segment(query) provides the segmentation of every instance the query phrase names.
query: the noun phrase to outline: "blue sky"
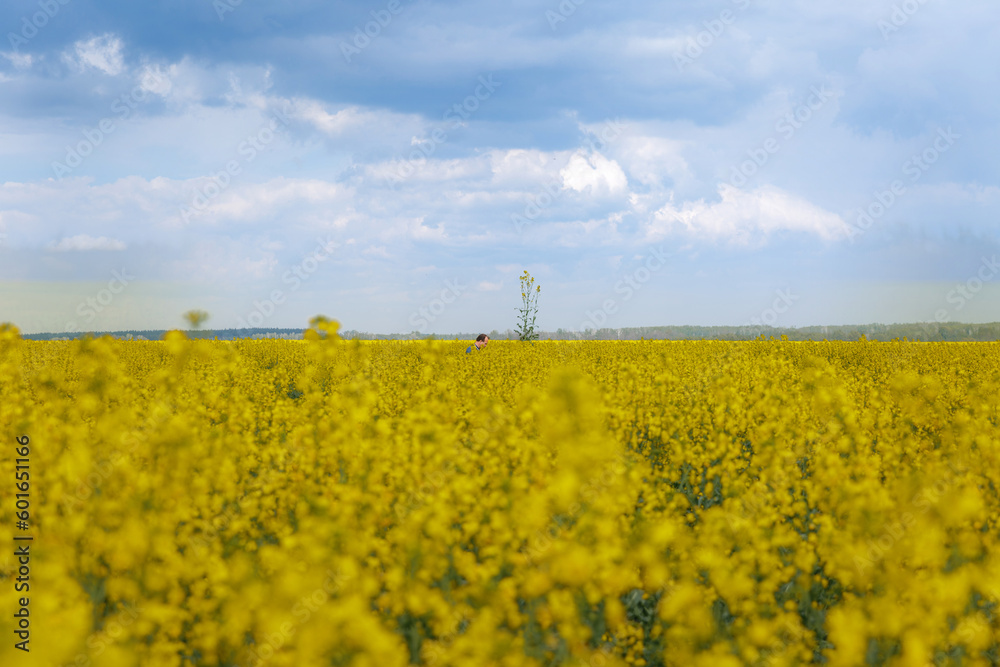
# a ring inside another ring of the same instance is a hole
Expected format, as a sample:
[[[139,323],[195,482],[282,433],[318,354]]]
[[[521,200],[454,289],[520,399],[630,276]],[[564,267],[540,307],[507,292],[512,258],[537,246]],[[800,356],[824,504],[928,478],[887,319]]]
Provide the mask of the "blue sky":
[[[496,4],[397,0],[369,2],[9,0],[0,7],[0,315],[26,332],[179,327],[182,313],[197,308],[210,312],[209,327],[303,327],[318,312],[339,319],[345,328],[381,332],[466,332],[513,328],[520,299],[518,276],[527,268],[542,287],[538,324],[545,330],[675,324],[804,326],[876,322],[1000,320],[998,68],[995,4],[907,0],[655,2],[517,1]]]

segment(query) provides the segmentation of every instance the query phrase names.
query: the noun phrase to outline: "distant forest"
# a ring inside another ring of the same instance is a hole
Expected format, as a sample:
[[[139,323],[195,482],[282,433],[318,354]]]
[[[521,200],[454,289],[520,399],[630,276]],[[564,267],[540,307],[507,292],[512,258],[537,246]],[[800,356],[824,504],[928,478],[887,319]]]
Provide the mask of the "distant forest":
[[[944,323],[931,323],[850,325],[789,328],[738,326],[660,326],[589,330],[585,332],[576,332],[559,329],[554,332],[541,332],[540,340],[749,340],[761,337],[779,339],[784,336],[791,340],[838,340],[853,341],[864,337],[869,340],[887,341],[907,339],[913,341],[1000,341],[1000,322],[982,324]],[[224,340],[277,338],[282,339],[302,339],[303,329],[250,328],[212,331],[199,330],[186,332],[189,337]],[[74,334],[56,333],[22,334],[22,338],[30,340],[67,340],[89,336],[98,337],[106,335],[125,340],[161,340],[167,330],[147,330],[79,333]],[[343,338],[366,340],[389,340],[452,339],[473,340],[479,332],[455,334],[428,334],[416,332],[401,334],[377,334],[349,330],[340,332]],[[493,340],[516,339],[514,332],[509,329],[503,332],[496,331],[486,332]]]

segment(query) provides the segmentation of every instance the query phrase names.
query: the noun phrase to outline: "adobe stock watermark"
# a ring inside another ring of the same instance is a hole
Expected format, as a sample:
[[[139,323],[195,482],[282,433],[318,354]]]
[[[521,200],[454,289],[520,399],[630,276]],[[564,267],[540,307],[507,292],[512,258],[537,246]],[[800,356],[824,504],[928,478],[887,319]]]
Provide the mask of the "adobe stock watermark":
[[[243,4],[243,0],[213,0],[213,8],[216,12],[220,22],[224,22],[226,14],[233,12],[235,9]]]
[[[758,147],[747,150],[748,159],[731,169],[730,184],[738,188],[744,185],[768,163],[772,156],[781,150],[782,140],[788,141],[831,99],[836,96],[829,91],[826,84],[810,87],[810,93],[803,103],[787,113],[776,122],[774,129],[779,136],[768,137]]]
[[[853,243],[855,239],[869,230],[877,220],[881,219],[908,191],[902,178],[891,181],[887,189],[875,191],[873,200],[866,206],[857,210],[856,224],[848,226],[848,239]],[[912,156],[904,162],[901,168],[903,175],[908,177],[911,183],[917,182],[940,158],[944,154],[948,152],[961,137],[950,126],[946,129],[939,128],[933,142],[921,152]]]
[[[396,503],[393,507],[393,513],[397,522],[401,522],[408,516],[431,500],[444,485],[447,480],[445,471],[454,472],[453,468],[449,466],[429,474],[415,491],[410,491],[402,501]]]
[[[536,221],[542,213],[560,199],[566,188],[562,183],[555,181],[547,183],[534,193],[528,197],[528,202],[520,213],[511,213],[510,218],[516,232],[520,233],[525,228]]]
[[[544,211],[553,205],[562,195],[565,191],[565,187],[561,182],[551,181],[542,186],[533,194],[528,196],[528,202],[520,213],[511,213],[510,218],[511,222],[518,233],[538,219]],[[629,126],[618,117],[614,119],[606,121],[600,131],[587,136],[584,143],[590,150],[591,154],[603,152],[609,145],[623,134]]]
[[[352,577],[340,570],[327,569],[323,582],[310,593],[300,597],[292,607],[291,613],[296,622],[286,621],[279,626],[276,631],[254,642],[253,646],[246,648],[247,660],[237,662],[238,667],[259,667],[280,651],[282,647],[291,641],[298,629],[303,625],[324,605],[339,594],[345,585]]]
[[[770,507],[775,503],[775,499],[786,493],[794,479],[783,469],[779,468],[774,474],[768,477],[767,482],[776,488],[769,490],[768,486],[760,485],[753,486],[753,490],[746,492],[735,498],[727,499],[723,509],[728,525],[733,529],[738,528],[742,522],[750,521],[766,508]],[[734,510],[738,504],[738,512]]]
[[[557,27],[568,20],[572,15],[576,13],[577,9],[584,4],[587,0],[561,0],[555,10],[546,10],[545,17],[549,24],[552,31],[556,31]]]
[[[772,327],[777,323],[781,316],[789,311],[792,306],[800,297],[792,293],[790,287],[783,290],[779,289],[775,291],[776,296],[770,307],[764,309],[759,316],[753,317],[749,320],[749,326],[755,331],[761,332],[764,327]]]
[[[969,609],[969,614],[958,620],[949,640],[949,644],[941,650],[936,651],[929,666],[939,667],[953,662],[954,655],[953,651],[962,643],[969,645],[978,637],[992,636],[994,632],[991,626],[995,611],[991,613],[986,610],[1000,606],[1000,588],[995,583],[980,580],[975,583],[974,589],[980,596],[979,609]]]
[[[362,25],[355,26],[353,38],[350,43],[341,40],[339,46],[340,50],[347,63],[350,63],[352,58],[360,54],[383,32],[402,11],[402,5],[401,0],[389,0],[383,9],[372,10],[368,13],[373,18]]]
[[[70,0],[39,0],[37,4],[39,11],[23,16],[19,33],[9,32],[7,36],[12,49],[16,52],[20,46],[25,45],[39,33],[60,11],[63,6],[69,4]]]
[[[448,141],[449,137],[444,127],[436,127],[430,134],[429,139],[418,142],[416,147],[410,152],[407,158],[394,161],[394,172],[385,177],[386,185],[393,190],[405,180],[413,176],[417,169],[426,165],[428,159],[436,153],[438,147]],[[465,120],[469,119],[504,83],[494,80],[493,74],[479,76],[477,85],[471,94],[447,109],[441,119],[452,130],[460,128]]]
[[[456,302],[467,290],[467,286],[459,283],[457,279],[445,281],[439,296],[421,307],[409,317],[409,323],[419,331],[427,327],[438,319],[447,310],[448,306]]]
[[[107,282],[107,287],[98,291],[96,295],[88,297],[79,303],[75,312],[87,324],[94,322],[98,315],[113,303],[115,297],[123,292],[135,278],[123,267],[120,272],[116,270],[111,271],[112,278]],[[76,333],[80,331],[77,319],[65,323],[64,331],[68,333]]]
[[[141,81],[128,92],[116,98],[109,108],[113,116],[104,117],[93,127],[82,130],[83,139],[73,145],[67,145],[63,161],[53,161],[51,166],[56,179],[60,180],[83,164],[84,160],[89,156],[118,128],[119,124],[131,118],[138,106],[147,101],[151,91],[156,90],[163,81],[157,70],[146,69]]]
[[[220,511],[206,521],[207,526],[199,526],[199,532],[188,536],[186,542],[186,547],[190,547],[192,551],[197,553],[197,558],[202,558],[208,555],[212,544],[217,540],[225,540],[225,531],[236,523],[243,512],[242,503],[252,494],[258,491],[263,492],[267,485],[275,479],[278,473],[266,468],[261,474],[254,478],[252,482],[243,488],[243,493],[237,498],[227,499],[223,505]]]
[[[641,264],[631,272],[623,275],[614,287],[615,294],[621,295],[621,303],[627,302],[651,280],[652,276],[666,265],[669,254],[661,248],[651,248]],[[585,314],[587,318],[579,327],[578,331],[585,332],[589,329],[594,333],[608,322],[610,317],[618,312],[620,305],[618,298],[608,298],[603,301],[600,308],[593,311],[588,310]]]
[[[678,70],[682,72],[684,68],[692,64],[706,52],[728,28],[736,22],[738,14],[730,9],[723,9],[717,17],[703,22],[704,29],[693,36],[688,38],[687,43],[683,50],[674,55],[674,63]],[[740,12],[744,11],[751,5],[751,0],[731,0]]]
[[[866,540],[869,549],[865,556],[854,555],[854,563],[859,574],[864,575],[867,569],[874,568],[904,536],[916,522],[916,515],[924,515],[940,502],[944,493],[969,471],[968,467],[960,465],[949,459],[947,464],[952,474],[947,477],[937,479],[930,485],[919,491],[910,501],[911,511],[903,512],[896,521],[887,522],[881,535],[876,539]]]
[[[908,23],[911,18],[919,11],[921,7],[927,4],[928,0],[904,0],[902,3],[894,4],[891,13],[888,18],[882,18],[876,23],[885,41],[888,41],[891,34],[897,32]]]
[[[189,207],[180,207],[180,214],[185,224],[189,223],[192,217],[207,210],[211,201],[223,193],[231,185],[233,178],[241,174],[245,166],[253,162],[266,147],[273,142],[279,131],[289,125],[289,120],[286,114],[279,110],[275,110],[271,118],[254,133],[246,137],[236,148],[237,157],[228,161],[222,169],[208,177],[208,182],[196,189]]]
[[[957,285],[947,293],[945,301],[953,307],[938,309],[935,313],[934,318],[936,322],[941,323],[950,321],[952,312],[959,312],[982,291],[986,283],[993,281],[1000,272],[1000,265],[995,254],[990,258],[982,257],[980,266],[975,274],[963,283]]]
[[[572,504],[565,515],[551,517],[545,530],[537,530],[530,540],[526,540],[524,547],[520,554],[523,564],[530,567],[536,565],[539,558],[552,547],[566,529],[565,525],[580,517],[586,508],[585,504],[594,502],[611,487],[613,482],[627,473],[630,467],[628,456],[618,452],[613,462],[609,462],[598,475],[591,478],[579,488],[578,501]],[[558,519],[567,519],[570,521],[562,521]]]
[[[328,234],[327,239],[318,238],[316,248],[304,258],[301,262],[285,272],[281,278],[283,285],[289,285],[288,292],[294,293],[316,272],[321,264],[329,259],[333,251],[338,246]],[[281,289],[274,289],[268,297],[261,301],[255,300],[252,309],[246,318],[238,318],[239,329],[259,328],[275,313],[280,306],[286,303],[286,292]]]
[[[133,427],[129,432],[120,434],[120,443],[123,449],[111,449],[110,453],[92,466],[91,470],[84,478],[80,478],[75,488],[66,492],[60,497],[59,504],[67,513],[80,506],[90,499],[103,483],[109,480],[115,468],[136,451],[139,445],[148,441],[150,432],[154,432],[162,426],[175,411],[174,405],[160,401],[147,412],[144,422]]]

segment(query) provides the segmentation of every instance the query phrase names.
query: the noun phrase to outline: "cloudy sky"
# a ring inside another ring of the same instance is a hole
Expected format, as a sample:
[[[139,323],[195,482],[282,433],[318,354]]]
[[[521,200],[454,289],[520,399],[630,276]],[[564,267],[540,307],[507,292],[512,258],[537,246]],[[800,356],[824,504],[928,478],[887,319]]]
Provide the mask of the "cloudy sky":
[[[210,327],[302,327],[318,312],[339,319],[345,328],[381,332],[470,332],[514,328],[521,272],[527,268],[542,287],[539,323],[544,330],[675,324],[771,324],[785,326],[879,322],[1000,320],[999,161],[1000,56],[995,3],[900,0],[654,2],[647,0],[511,0],[507,2],[270,0],[8,0],[0,6],[0,315],[26,332],[179,327],[186,310],[206,309]]]

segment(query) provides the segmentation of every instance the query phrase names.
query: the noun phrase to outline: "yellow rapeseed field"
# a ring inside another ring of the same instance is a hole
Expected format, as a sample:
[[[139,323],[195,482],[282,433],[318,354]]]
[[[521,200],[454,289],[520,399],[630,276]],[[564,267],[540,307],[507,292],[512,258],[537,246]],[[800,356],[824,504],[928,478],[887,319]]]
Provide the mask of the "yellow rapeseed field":
[[[338,340],[333,323],[326,338],[311,330],[304,341],[192,341],[176,331],[163,342],[27,342],[11,327],[0,329],[0,632],[0,665],[402,666],[571,665],[998,665],[1000,622],[1000,343],[829,342],[494,342],[477,354],[465,354],[466,341],[362,342]],[[27,522],[18,527],[16,466],[26,466]],[[30,544],[29,576],[22,576],[17,547]],[[30,654],[14,647],[27,624]],[[17,616],[27,595],[30,621]]]

